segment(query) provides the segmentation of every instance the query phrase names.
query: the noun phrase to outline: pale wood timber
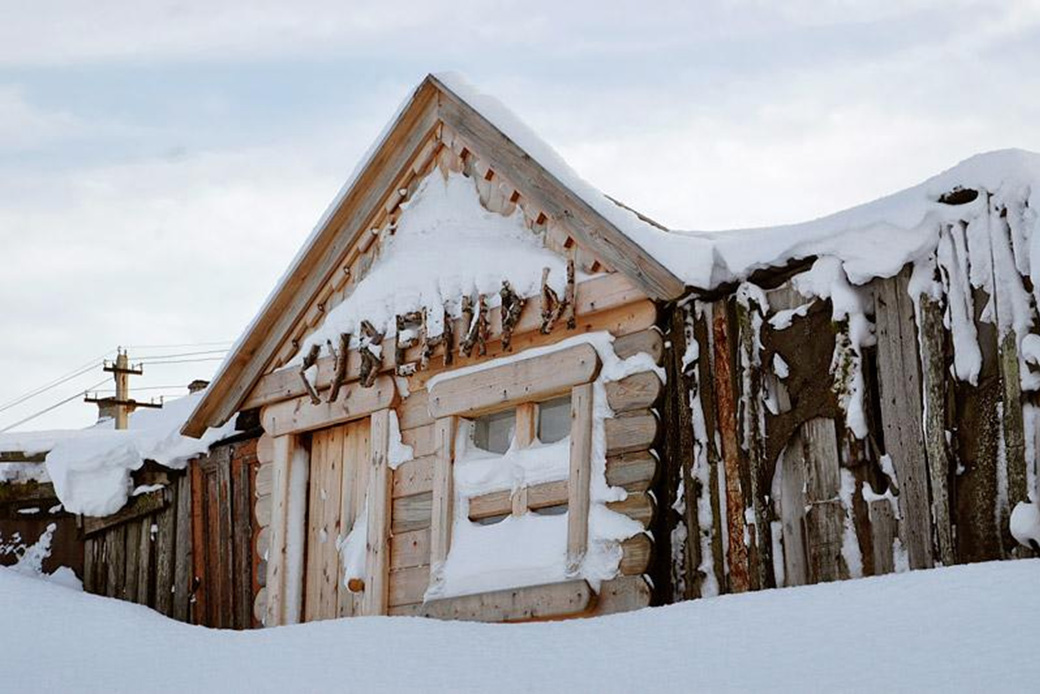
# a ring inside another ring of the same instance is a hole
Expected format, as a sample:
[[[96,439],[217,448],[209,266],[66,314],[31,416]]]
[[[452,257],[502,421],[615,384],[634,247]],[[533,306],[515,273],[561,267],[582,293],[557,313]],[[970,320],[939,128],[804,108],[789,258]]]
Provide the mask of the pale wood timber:
[[[253,616],[256,622],[262,624],[267,611],[267,591],[266,587],[260,587],[256,594],[253,603]]]
[[[598,355],[592,345],[580,344],[572,347],[486,369],[470,374],[438,382],[430,389],[429,408],[432,416],[439,417],[450,415],[474,415],[515,403],[548,398],[565,392],[573,386],[593,381],[601,368]]]
[[[431,527],[432,520],[433,496],[432,491],[420,494],[393,499],[391,503],[392,513],[392,530],[393,534]]]
[[[592,614],[596,616],[630,611],[648,607],[651,600],[651,589],[645,578],[639,575],[619,577],[602,583],[598,594],[595,608]]]
[[[395,499],[400,497],[414,495],[432,491],[433,487],[434,470],[437,459],[436,454],[403,462],[393,471],[393,480],[392,495]]]
[[[453,479],[454,444],[457,424],[456,417],[451,416],[438,419],[435,425],[437,450],[432,464],[433,480],[432,479],[429,561],[434,570],[439,571],[447,557],[450,549],[454,519],[454,499],[455,493]]]
[[[646,353],[653,359],[654,363],[660,365],[664,355],[664,341],[661,333],[656,327],[618,337],[614,340],[613,347],[615,354],[620,358],[625,359],[640,353]]]
[[[432,424],[435,419],[429,414],[428,403],[429,392],[425,389],[411,390],[408,396],[401,399],[396,408],[399,421],[399,425],[402,430]]]
[[[388,596],[389,544],[391,533],[391,476],[387,458],[389,439],[389,410],[382,410],[372,415],[370,425],[370,461],[368,487],[368,504],[365,588],[363,600],[363,614],[368,615],[386,615]]]
[[[422,602],[425,593],[429,585],[431,570],[429,565],[417,566],[390,571],[388,578],[388,607]],[[368,590],[366,586],[366,594]]]
[[[256,497],[254,504],[254,516],[258,524],[263,527],[269,526],[271,523],[273,502],[270,493],[265,495]],[[271,480],[273,485],[273,475]]]
[[[557,618],[581,614],[591,609],[594,604],[594,593],[586,581],[580,579],[566,582],[510,589],[430,601],[422,605],[416,613],[428,617],[440,619],[489,622],[510,622]]]
[[[344,539],[355,527],[365,509],[370,461],[369,419],[353,421],[344,426],[345,430],[343,445],[343,485],[341,493],[341,532]],[[339,617],[361,615],[363,595],[346,588],[345,584],[347,579],[341,562],[339,569]]]
[[[381,375],[370,388],[361,387],[355,383],[337,401],[312,404],[307,398],[295,398],[266,406],[263,410],[263,422],[265,431],[273,436],[280,436],[291,433],[299,433],[332,426],[365,417],[374,412],[392,407],[397,399],[397,390],[393,378]]]
[[[636,326],[631,330],[643,331],[653,325],[656,318],[656,310],[643,293],[625,276],[615,273],[588,280],[577,285],[576,304],[579,323],[577,332],[606,329],[613,323]],[[260,378],[242,405],[243,410],[305,395],[305,391],[295,369],[285,368],[269,373]],[[522,312],[513,334],[513,348],[517,351],[529,347],[532,341],[542,344],[554,341],[559,337],[541,335],[538,331],[540,323],[538,312],[530,309]],[[329,388],[335,376],[335,360],[331,356],[318,359],[318,370],[315,380],[318,391]],[[396,338],[388,338],[384,341],[382,370],[391,370],[396,367]],[[348,356],[346,376],[347,382],[356,380],[360,374],[361,358],[357,349],[352,349]],[[493,343],[501,334],[501,314],[499,306],[489,309],[488,317]],[[454,319],[452,350],[456,351],[467,329],[462,318]],[[630,349],[655,348],[651,334],[639,339],[639,347],[633,345]],[[406,349],[406,358],[410,363],[420,358],[421,346]],[[506,354],[498,340],[495,348],[489,343],[489,358]],[[461,360],[456,366],[464,366],[484,359]],[[619,349],[620,337],[615,343],[615,351]]]
[[[289,478],[296,437],[290,435],[273,438],[273,474],[271,528],[271,544],[267,562],[267,574],[266,585],[268,592],[267,611],[263,622],[265,626],[275,626],[283,624],[285,616],[285,606],[284,601],[286,565],[286,551],[288,531],[288,514]]]
[[[643,532],[621,542],[622,556],[619,566],[619,571],[623,576],[643,574],[648,570],[652,556],[653,544],[649,536]]]
[[[273,438],[270,434],[264,433],[257,439],[256,454],[257,459],[261,465],[272,462],[274,457]]]
[[[369,222],[380,210],[388,190],[410,165],[437,124],[436,100],[437,86],[427,80],[413,94],[407,107],[402,110],[377,147],[371,154],[351,187],[338,200],[307,247],[297,257],[284,279],[267,301],[264,308],[227,361],[183,429],[186,435],[201,436],[208,427],[226,421],[236,412],[308,307],[340,266],[344,255],[369,229]]]
[[[526,487],[526,509],[537,510],[569,504],[569,480],[561,480],[553,482],[546,482]]]
[[[622,380],[609,382],[605,384],[606,395],[608,404],[613,412],[620,413],[641,409],[648,409],[656,403],[663,390],[663,384],[659,376],[651,371],[647,371],[630,375]]]
[[[813,583],[832,581],[849,577],[842,556],[842,552],[845,512],[839,496],[840,486],[840,467],[836,423],[829,418],[816,418],[805,423],[800,427],[797,436],[800,440],[806,473],[806,503],[809,509],[806,516],[809,580]]]
[[[260,464],[257,470],[255,480],[255,493],[257,497],[262,497],[271,493],[273,485],[273,467],[269,461]]]
[[[628,494],[624,500],[607,502],[606,507],[610,510],[626,515],[642,524],[644,528],[649,528],[656,508],[650,494],[639,492]]]
[[[591,382],[573,387],[571,394],[571,430],[568,489],[567,562],[567,570],[569,575],[576,573],[585,555],[588,542],[588,521],[590,502],[590,488],[592,445],[592,427],[594,391]]]
[[[312,434],[309,483],[307,554],[305,568],[305,591],[304,613],[306,622],[338,617],[338,598],[340,557],[335,543],[341,532],[341,496],[343,484],[343,427],[335,427]]]
[[[515,412],[515,426],[514,437],[516,445],[520,448],[527,448],[537,439],[538,407],[535,403],[527,402],[517,406]],[[512,497],[511,512],[513,516],[521,516],[527,513],[529,506],[527,486],[523,486],[516,490]]]
[[[891,457],[898,479],[900,508],[910,569],[930,568],[932,564],[931,506],[928,493],[928,476],[923,428],[918,346],[913,302],[908,293],[910,269],[906,267],[898,276],[889,279],[877,280],[874,285],[877,345],[877,358],[881,413],[886,451]]]
[[[434,454],[436,450],[436,434],[434,425],[430,424],[412,429],[402,430],[401,435],[403,444],[412,448],[414,458],[419,458],[429,456]]]
[[[394,570],[431,564],[431,529],[427,528],[393,535],[391,540],[390,569]]]
[[[659,423],[657,417],[651,412],[645,410],[627,413],[621,416],[604,420],[607,455],[614,456],[647,449],[653,446],[659,433]]]
[[[500,516],[509,515],[512,511],[512,493],[509,489],[492,492],[469,498],[468,503],[468,518],[475,521]]]
[[[791,587],[808,584],[808,563],[806,546],[805,511],[806,506],[805,493],[806,466],[800,433],[796,432],[785,448],[780,460],[778,472],[781,476],[779,501],[784,561],[784,585]]]
[[[564,185],[534,159],[462,99],[434,77],[429,77],[441,90],[438,113],[442,121],[453,130],[456,138],[461,140],[495,171],[509,172],[509,178],[535,206],[557,220],[565,220],[577,241],[586,248],[592,249],[611,266],[630,276],[653,298],[664,300],[676,299],[685,292],[685,284],[625,234],[597,212],[584,200]]]
[[[652,486],[658,475],[659,465],[657,457],[650,450],[643,450],[615,455],[608,458],[606,462],[606,478],[608,485],[621,487],[630,492],[645,492]]]

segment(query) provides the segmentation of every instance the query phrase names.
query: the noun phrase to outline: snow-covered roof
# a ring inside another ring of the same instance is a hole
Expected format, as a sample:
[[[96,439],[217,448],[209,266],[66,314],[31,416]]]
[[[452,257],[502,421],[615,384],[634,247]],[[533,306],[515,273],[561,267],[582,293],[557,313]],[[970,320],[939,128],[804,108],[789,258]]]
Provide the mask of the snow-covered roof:
[[[209,446],[235,433],[235,419],[231,420],[221,428],[210,429],[199,439],[182,436],[180,430],[202,396],[201,392],[165,402],[161,409],[144,409],[130,414],[127,430],[116,430],[110,418],[86,429],[0,433],[0,452],[20,451],[27,454],[46,453],[44,468],[58,498],[69,512],[97,516],[104,516],[115,512],[125,504],[132,490],[130,474],[149,460],[173,469],[182,469],[191,458],[207,451]]]
[[[498,100],[479,91],[456,73],[442,73],[427,77],[408,98],[338,194],[283,277],[221,367],[208,393],[183,430],[192,436],[233,414],[260,376],[310,300],[321,288],[314,270],[328,254],[351,206],[360,205],[365,187],[377,184],[379,166],[386,166],[387,152],[404,141],[408,129],[430,128],[444,112],[432,104],[444,100],[462,105],[463,117],[489,125],[501,149],[518,149],[523,156],[502,161],[533,163],[540,178],[576,207],[587,207],[601,228],[603,242],[596,245],[596,234],[589,235],[594,251],[608,253],[607,264],[630,276],[657,299],[673,299],[682,294],[681,287],[704,291],[745,278],[755,270],[817,255],[836,258],[849,281],[859,285],[872,278],[892,276],[903,266],[935,252],[941,224],[978,218],[994,196],[1011,211],[1008,219],[1019,242],[1032,239],[1036,220],[1033,182],[1040,182],[1040,155],[1017,149],[978,155],[915,187],[868,204],[802,224],[718,232],[702,232],[664,228],[604,194],[579,176],[550,146]],[[983,192],[975,200],[954,206],[939,199],[956,188]],[[392,269],[400,278],[429,271],[415,259],[409,268],[396,263]],[[1028,274],[1032,265],[1024,251],[1016,247],[1018,270]],[[391,310],[397,299],[382,302],[379,312]],[[340,313],[358,310],[362,302],[354,301]],[[365,230],[349,229],[355,238]]]

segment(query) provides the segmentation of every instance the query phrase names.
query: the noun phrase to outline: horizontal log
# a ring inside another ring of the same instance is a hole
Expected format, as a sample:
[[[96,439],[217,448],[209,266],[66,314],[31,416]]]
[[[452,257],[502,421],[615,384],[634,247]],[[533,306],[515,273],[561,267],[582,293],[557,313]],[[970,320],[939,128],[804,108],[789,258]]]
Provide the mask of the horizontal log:
[[[396,409],[401,430],[432,424],[435,419],[429,414],[428,403],[429,392],[425,389],[411,391],[409,395],[401,399]]]
[[[419,427],[401,431],[401,435],[403,444],[412,448],[413,457],[417,459],[435,454],[436,442],[435,430],[434,425],[426,425]]]
[[[651,356],[655,364],[661,365],[663,359],[664,349],[664,341],[660,331],[655,328],[644,330],[615,338],[613,346],[615,353],[619,358],[626,359],[640,353],[645,353]]]
[[[650,495],[646,493],[638,492],[628,494],[625,500],[608,502],[606,505],[608,509],[625,515],[641,523],[647,529],[652,521],[655,509],[655,505]]]
[[[578,580],[558,583],[516,588],[430,601],[424,604],[415,614],[440,619],[491,622],[509,622],[557,618],[581,614],[590,610],[594,603],[594,592],[585,580]]]
[[[435,460],[435,456],[425,456],[401,463],[393,473],[392,497],[395,498],[423,493],[432,491],[433,468]]]
[[[612,456],[649,449],[653,446],[657,439],[659,431],[659,423],[657,418],[652,412],[644,410],[627,413],[604,421],[607,455]]]
[[[435,418],[453,415],[471,416],[499,408],[505,405],[543,399],[568,392],[571,387],[595,380],[600,368],[600,360],[594,348],[588,344],[580,344],[568,348],[486,369],[435,383],[430,389],[428,406],[431,415]]]
[[[469,498],[469,507],[468,516],[470,520],[476,521],[499,516],[509,515],[512,511],[511,490],[501,490]]]
[[[57,496],[51,482],[39,482],[35,480],[27,480],[24,482],[0,484],[0,502],[19,501],[57,501]]]
[[[394,499],[392,503],[391,533],[395,535],[401,533],[427,528],[431,525],[432,503],[432,492]]]
[[[255,546],[255,555],[261,559],[266,558],[268,552],[271,532],[270,527],[262,527],[256,535]]]
[[[394,534],[391,540],[390,567],[393,570],[428,565],[430,561],[430,539],[431,533],[429,528]]]
[[[527,505],[530,510],[535,510],[568,504],[568,479],[529,486],[527,492]]]
[[[389,571],[388,594],[388,605],[393,606],[421,603],[429,584],[430,567],[426,565],[393,570]]]
[[[396,386],[392,377],[382,376],[377,379],[371,388],[364,388],[354,383],[342,391],[334,403],[324,402],[314,405],[308,397],[300,397],[269,405],[263,409],[262,419],[265,432],[274,437],[324,428],[352,421],[393,406],[397,397]]]
[[[261,587],[254,598],[253,612],[254,620],[258,623],[262,623],[266,614],[267,604],[267,594],[266,587]]]
[[[650,586],[644,577],[640,575],[619,577],[601,584],[594,613],[596,616],[630,611],[650,606],[651,593]]]
[[[589,319],[596,314],[635,303],[653,306],[644,293],[621,273],[613,273],[579,283],[576,287],[576,311],[579,323]],[[239,409],[249,409],[304,395],[305,391],[296,367],[289,366],[262,376]],[[514,329],[514,344],[519,344],[519,337],[527,333],[539,334],[541,319],[536,302],[529,302]],[[317,387],[319,391],[329,388],[334,377],[335,363],[333,357],[326,357],[318,360]],[[396,340],[389,337],[383,344],[381,369],[388,370],[395,368]],[[361,359],[356,349],[351,349],[347,362],[347,381],[357,380],[360,372]],[[493,342],[501,339],[501,317],[500,306],[489,309],[489,321]],[[461,318],[455,320],[455,351],[465,331]],[[418,360],[420,346],[406,349],[406,358],[409,363]],[[459,366],[465,365],[465,360],[460,360]],[[544,336],[552,340],[555,335]]]
[[[633,374],[621,380],[606,383],[605,387],[608,404],[613,412],[620,413],[651,408],[657,401],[663,391],[663,384],[659,376],[655,372],[650,371]]]
[[[115,513],[104,517],[85,517],[83,524],[84,535],[91,535],[112,527],[141,517],[163,509],[169,503],[168,488],[165,488],[130,498],[129,502],[121,509]]]
[[[257,498],[254,504],[254,514],[257,524],[261,527],[269,527],[271,523],[272,513],[272,499],[271,495],[265,495]]]
[[[254,492],[257,497],[263,496],[271,494],[273,487],[273,477],[274,465],[271,463],[261,463],[257,469]]]
[[[657,457],[649,450],[642,450],[629,453],[623,453],[609,457],[606,462],[606,478],[608,485],[621,487],[630,492],[644,492],[651,488],[657,477],[660,467]]]
[[[264,434],[257,440],[256,453],[257,458],[261,465],[273,463],[274,459],[274,442],[273,437],[268,434]]]
[[[642,574],[647,571],[652,557],[653,543],[645,533],[641,533],[625,540],[621,543],[622,557],[619,566],[620,573],[625,576]]]

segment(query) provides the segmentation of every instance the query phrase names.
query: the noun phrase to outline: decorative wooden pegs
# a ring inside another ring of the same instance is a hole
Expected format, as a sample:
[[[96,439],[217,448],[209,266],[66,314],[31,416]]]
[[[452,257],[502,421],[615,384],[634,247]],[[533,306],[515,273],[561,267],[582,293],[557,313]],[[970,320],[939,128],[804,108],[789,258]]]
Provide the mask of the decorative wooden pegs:
[[[311,400],[312,404],[320,404],[321,400],[314,386],[307,377],[306,371],[317,363],[320,352],[320,345],[314,343],[311,347],[308,353],[304,358],[300,368],[299,373],[305,389]]]

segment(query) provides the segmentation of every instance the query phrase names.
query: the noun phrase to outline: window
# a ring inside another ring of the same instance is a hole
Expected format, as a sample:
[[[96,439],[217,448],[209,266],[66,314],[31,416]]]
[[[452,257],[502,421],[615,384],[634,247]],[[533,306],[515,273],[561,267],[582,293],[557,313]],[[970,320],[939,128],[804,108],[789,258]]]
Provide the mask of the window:
[[[538,407],[538,416],[537,439],[543,443],[554,443],[570,435],[570,420],[571,400],[570,395],[541,403]]]
[[[474,445],[481,449],[492,453],[503,454],[508,451],[516,431],[516,409],[511,409],[496,413],[479,417],[474,420],[473,437]]]

